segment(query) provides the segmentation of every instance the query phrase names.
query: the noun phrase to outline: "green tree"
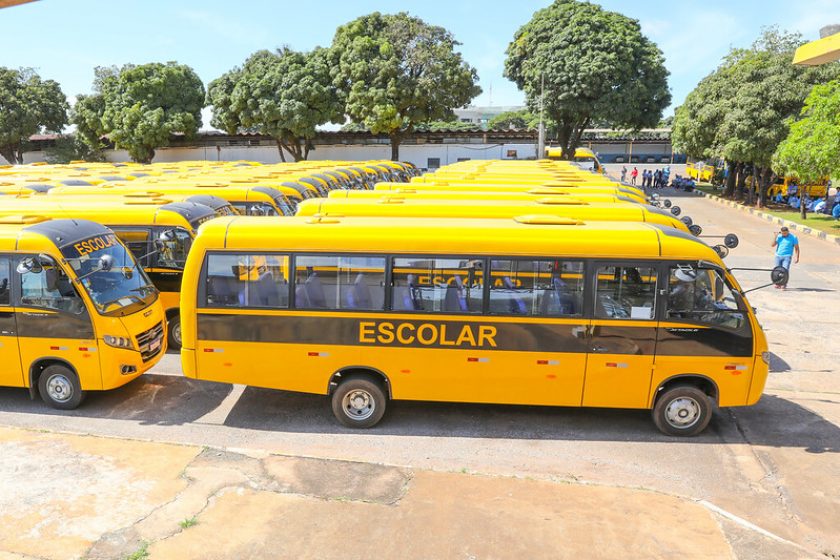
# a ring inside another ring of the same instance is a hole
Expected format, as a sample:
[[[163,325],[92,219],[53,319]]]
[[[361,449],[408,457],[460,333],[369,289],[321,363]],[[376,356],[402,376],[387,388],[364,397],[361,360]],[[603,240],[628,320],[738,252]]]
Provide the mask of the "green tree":
[[[394,15],[387,15],[376,12],[351,21],[337,29],[330,51],[333,82],[342,94],[345,113],[355,122],[364,124],[371,132],[388,134],[391,142],[392,159],[398,160],[401,137],[421,123],[439,120],[451,120],[453,108],[465,106],[482,91],[477,85],[477,72],[454,50],[459,44],[449,31],[402,12]]]
[[[790,124],[790,130],[786,139],[782,141],[774,155],[774,169],[780,174],[789,174],[794,175],[804,182],[815,182],[827,176],[831,177],[840,174],[840,80],[835,80],[828,83],[814,86],[806,99],[798,120]]]
[[[138,65],[126,65],[121,68],[97,68],[96,80],[94,86],[95,94],[101,95],[104,108],[101,119],[102,128],[117,148],[127,149],[131,158],[138,162],[148,163],[154,158],[156,148],[168,145],[172,134],[179,133],[189,138],[195,135],[201,125],[200,112],[204,105],[205,89],[200,79],[191,67],[173,62]]]
[[[38,74],[30,69],[22,69],[18,70],[0,67],[0,154],[11,163],[23,163],[23,153],[29,137],[40,132],[60,132],[67,123],[68,102],[58,83],[52,80],[42,80]]]
[[[73,149],[86,157],[78,158],[94,161],[103,160],[102,152],[107,144],[102,140],[107,134],[102,121],[105,109],[104,100],[102,94],[95,94],[87,95],[81,94],[76,97],[76,102],[71,111],[70,120],[76,127],[76,133],[73,139]],[[65,145],[64,149],[65,153],[70,148]]]
[[[525,92],[529,107],[536,113],[542,101],[546,115],[557,123],[557,139],[564,154],[571,155],[580,143],[583,130],[595,122],[617,128],[639,128],[656,126],[664,109],[671,101],[663,55],[656,45],[644,36],[637,21],[617,13],[604,10],[596,4],[574,0],[555,0],[551,6],[535,13],[531,20],[517,31],[507,50],[504,74]]]
[[[101,161],[105,161],[103,152],[100,150],[93,150],[90,144],[86,141],[78,134],[73,134],[69,135],[62,135],[55,139],[54,145],[45,150],[45,159],[48,163],[55,164],[65,164],[75,160],[83,160],[88,162]]]
[[[284,48],[276,52],[262,51],[253,54],[241,68],[236,68],[210,83],[208,90],[207,103],[213,105],[213,125],[232,134],[242,129],[252,129],[273,137],[277,144],[281,159],[285,161],[284,150],[291,154],[295,161],[307,159],[318,124],[343,121],[343,109],[335,88],[332,84],[325,49],[317,49],[309,53],[303,53]]]
[[[503,112],[493,117],[488,123],[488,128],[493,129],[503,129],[534,130],[538,127],[539,115],[534,115],[529,109],[519,109],[519,110]]]

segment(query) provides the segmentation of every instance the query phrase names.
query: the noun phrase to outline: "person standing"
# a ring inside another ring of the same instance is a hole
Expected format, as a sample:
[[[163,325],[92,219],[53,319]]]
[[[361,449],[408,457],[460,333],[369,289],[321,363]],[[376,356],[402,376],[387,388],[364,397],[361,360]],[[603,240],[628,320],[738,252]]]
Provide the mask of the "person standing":
[[[638,171],[637,167],[634,167],[631,173],[631,184],[635,186],[637,183]]]
[[[624,183],[626,182],[626,176],[628,171],[626,166],[623,166],[621,172],[621,182]]]
[[[771,246],[776,248],[775,255],[775,267],[781,266],[789,272],[792,258],[794,263],[798,263],[800,258],[800,251],[798,239],[794,234],[790,233],[788,227],[782,227],[779,233],[775,235],[774,241]],[[787,285],[787,278],[784,283],[775,285],[777,289],[785,290]]]

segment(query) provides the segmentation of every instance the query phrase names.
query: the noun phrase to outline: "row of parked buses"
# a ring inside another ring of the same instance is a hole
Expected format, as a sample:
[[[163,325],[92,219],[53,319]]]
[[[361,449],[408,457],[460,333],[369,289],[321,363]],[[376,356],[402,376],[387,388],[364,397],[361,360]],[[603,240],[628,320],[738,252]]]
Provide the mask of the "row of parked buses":
[[[731,234],[716,249],[703,242],[700,226],[663,201],[650,201],[643,190],[623,185],[564,161],[461,161],[418,177],[408,165],[401,177],[380,177],[366,188],[337,188],[314,200],[297,200],[296,216],[244,216],[236,211],[222,212],[195,200],[168,201],[161,192],[116,196],[104,185],[100,197],[78,194],[76,201],[63,200],[53,212],[65,218],[87,205],[110,204],[113,216],[84,214],[109,226],[129,248],[118,262],[129,263],[134,253],[143,267],[117,266],[111,258],[91,266],[116,271],[129,280],[151,278],[162,290],[166,280],[155,274],[172,274],[171,294],[180,294],[177,327],[184,375],[198,379],[328,395],[336,418],[346,426],[365,428],[379,423],[392,399],[651,409],[656,426],[669,435],[696,435],[707,426],[715,406],[742,406],[758,402],[768,373],[767,341],[740,286],[721,256],[738,242]],[[115,214],[152,210],[155,220],[184,219],[186,235],[169,223],[125,226],[116,223]],[[95,264],[100,243],[73,243]],[[42,204],[52,190],[40,197],[31,195],[15,205]],[[36,270],[47,270],[51,262],[29,254]],[[25,268],[9,263],[14,274],[26,276]],[[228,163],[230,176],[240,169]]]
[[[325,196],[334,189],[368,189],[380,181],[406,181],[418,172],[409,164],[375,161],[367,162],[321,162],[305,164],[263,165],[251,162],[191,162],[145,165],[77,162],[67,165],[0,166],[0,360],[0,385],[26,388],[54,407],[66,409],[78,407],[87,391],[119,387],[151,368],[169,347],[181,347],[179,300],[186,257],[201,224],[218,217],[239,215],[290,216],[302,200]]]

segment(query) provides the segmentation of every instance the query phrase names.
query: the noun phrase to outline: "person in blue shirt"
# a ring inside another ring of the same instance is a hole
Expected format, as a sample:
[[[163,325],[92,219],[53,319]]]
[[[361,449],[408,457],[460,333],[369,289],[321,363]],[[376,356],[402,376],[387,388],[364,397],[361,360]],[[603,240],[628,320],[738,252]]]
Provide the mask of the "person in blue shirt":
[[[798,263],[800,258],[800,251],[798,239],[795,235],[790,233],[788,227],[782,227],[779,233],[775,235],[774,240],[771,246],[776,248],[775,255],[775,267],[781,266],[790,271],[791,262],[792,258],[794,263]],[[777,289],[786,289],[787,282],[775,285]]]

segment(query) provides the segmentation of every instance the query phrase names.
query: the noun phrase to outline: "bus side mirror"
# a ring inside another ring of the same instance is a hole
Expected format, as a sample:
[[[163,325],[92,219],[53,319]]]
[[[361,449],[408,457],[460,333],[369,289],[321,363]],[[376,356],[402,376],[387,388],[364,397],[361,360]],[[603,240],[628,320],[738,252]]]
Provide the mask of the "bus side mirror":
[[[159,235],[159,241],[163,242],[163,243],[175,241],[176,237],[175,231],[171,229],[161,231]]]
[[[720,258],[723,259],[727,257],[729,253],[729,250],[726,246],[718,244],[713,247],[713,248]]]
[[[736,248],[739,244],[739,239],[736,234],[732,233],[728,233],[724,238],[724,245],[729,248],[732,249]]]
[[[681,221],[687,226],[691,226],[693,223],[693,221],[691,217],[686,215],[681,218]]]
[[[663,204],[665,208],[670,208],[672,207],[672,203],[669,199],[665,199]]]
[[[693,224],[689,226],[689,231],[695,236],[700,236],[702,233],[702,227],[696,224]]]
[[[670,210],[671,213],[675,216],[679,216],[681,213],[681,208],[678,206],[672,206]]]
[[[788,270],[783,267],[779,266],[771,270],[771,282],[777,285],[782,285],[786,284],[788,280],[789,274]]]
[[[43,268],[41,264],[37,258],[33,257],[27,257],[22,259],[16,268],[17,273],[20,274],[33,273],[38,274],[42,272]]]

